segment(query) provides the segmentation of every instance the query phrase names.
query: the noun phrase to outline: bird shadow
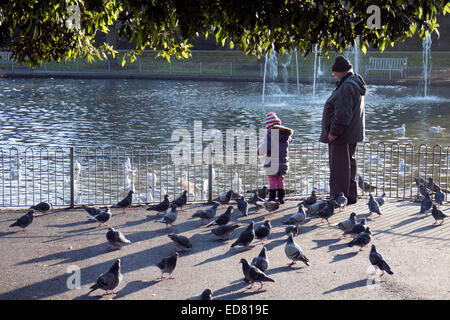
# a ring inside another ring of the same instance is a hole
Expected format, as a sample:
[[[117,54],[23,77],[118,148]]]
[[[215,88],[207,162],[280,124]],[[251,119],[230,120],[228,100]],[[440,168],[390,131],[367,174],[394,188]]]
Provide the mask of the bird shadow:
[[[248,285],[242,279],[231,282],[231,285],[214,291],[214,296],[216,300],[235,300],[251,296],[265,292],[265,290],[260,290],[248,291],[251,289],[244,288]],[[243,288],[246,290],[238,291]]]
[[[341,291],[354,289],[368,285],[367,284],[367,279],[362,279],[360,280],[359,280],[345,284],[339,286],[330,290],[323,292],[323,294],[329,294],[333,292],[336,292]]]
[[[415,233],[422,232],[433,229],[441,225],[437,224],[432,224],[430,225],[421,227],[411,231],[406,234],[410,234]]]
[[[351,258],[357,255],[359,253],[357,252],[351,252],[343,254],[338,254],[334,256],[332,261],[330,262],[332,263],[347,259]]]
[[[0,232],[0,237],[11,235],[16,233],[18,231],[12,231],[8,232]]]
[[[276,239],[278,240],[274,240],[269,243],[265,244],[267,250],[271,250],[278,246],[282,245],[286,243],[286,239]]]
[[[348,244],[347,243],[343,243],[343,244],[330,245],[328,250],[329,252],[339,250],[341,250],[348,247]]]
[[[389,229],[395,229],[405,225],[411,223],[418,221],[417,217],[412,217],[414,218],[410,218],[402,221],[396,224],[391,226]]]
[[[335,239],[317,240],[313,240],[311,241],[316,242],[316,247],[312,248],[313,249],[318,249],[325,246],[329,246],[335,243],[340,241],[341,239],[337,238],[339,239]]]
[[[246,249],[234,248],[230,248],[229,250],[221,255],[215,256],[198,263],[195,265],[193,266],[198,266],[211,262],[227,258],[241,253],[246,251]],[[254,246],[250,247],[253,249]]]
[[[160,282],[162,280],[153,280],[149,281],[135,280],[137,281],[128,282],[124,288],[122,288],[114,298],[114,299],[126,297],[126,296],[136,292],[142,290],[146,289]]]

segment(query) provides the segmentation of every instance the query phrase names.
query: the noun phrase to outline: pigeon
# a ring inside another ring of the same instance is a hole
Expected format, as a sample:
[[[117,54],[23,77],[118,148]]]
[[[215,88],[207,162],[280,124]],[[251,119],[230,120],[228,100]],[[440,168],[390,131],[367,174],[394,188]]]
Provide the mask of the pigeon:
[[[157,263],[157,267],[161,270],[161,279],[165,278],[163,273],[168,273],[169,275],[168,279],[175,279],[172,275],[173,272],[176,266],[177,261],[179,254],[180,253],[176,252],[171,255],[162,259],[161,261]]]
[[[255,236],[254,226],[254,222],[252,221],[241,233],[238,238],[230,247],[234,247],[238,245],[244,247],[248,250],[252,249],[249,247]]]
[[[369,194],[369,200],[367,204],[369,209],[369,215],[371,215],[373,211],[374,212],[378,214],[378,216],[382,215],[380,211],[378,202],[375,201],[372,195],[373,194]]]
[[[294,225],[298,227],[300,227],[301,222],[303,222],[306,218],[306,214],[303,203],[299,203],[298,206],[298,212],[289,217],[288,219],[282,222],[282,225]]]
[[[426,184],[425,180],[423,178],[417,179],[419,178],[414,178],[414,180],[418,188],[422,185],[425,186]]]
[[[243,258],[239,262],[242,263],[242,268],[245,279],[247,279],[251,284],[247,289],[253,288],[254,282],[259,282],[261,286],[260,286],[259,290],[263,288],[263,286],[262,282],[266,281],[275,282],[274,280],[270,278],[262,271],[256,267],[248,264],[247,260]]]
[[[194,213],[192,217],[193,218],[199,218],[203,220],[201,221],[208,220],[209,220],[215,217],[216,215],[217,209],[220,204],[219,203],[215,203],[213,206],[204,210],[199,210]]]
[[[168,236],[175,244],[174,250],[178,252],[189,251],[193,250],[192,249],[192,244],[190,240],[186,237],[182,235],[177,235],[173,233],[169,233]]]
[[[212,300],[212,294],[213,294],[211,290],[210,289],[206,289],[200,294],[189,298],[186,300]]]
[[[350,215],[349,219],[343,221],[337,224],[337,227],[340,229],[345,232],[349,231],[355,226],[357,222],[356,215],[353,211]]]
[[[114,204],[113,208],[122,208],[125,210],[121,213],[125,214],[127,209],[130,207],[133,201],[133,195],[134,191],[132,190],[130,190],[127,196],[115,205]]]
[[[187,192],[185,189],[182,194],[176,199],[172,202],[172,204],[176,204],[178,208],[179,207],[182,211],[182,207],[186,205],[187,203]]]
[[[269,265],[269,261],[266,252],[266,247],[263,247],[258,256],[253,259],[251,264],[253,265],[263,272],[264,272],[268,269]]]
[[[82,208],[87,212],[89,216],[87,217],[90,219],[94,219],[95,221],[95,216],[101,213],[101,209],[95,208],[96,207],[91,207],[84,205],[82,205]]]
[[[279,209],[280,205],[281,204],[277,201],[266,201],[262,202],[257,202],[256,204],[260,206],[263,206],[268,212],[269,210],[270,216],[274,216],[274,213],[272,213],[278,209]]]
[[[229,190],[226,194],[223,194],[221,195],[213,201],[220,203],[222,205],[228,205],[230,201],[233,194],[233,190]]]
[[[366,221],[367,220],[363,219],[358,223],[356,224],[350,229],[352,230],[346,231],[344,232],[344,236],[347,234],[354,235],[352,236],[357,236],[357,235],[365,230],[366,226]]]
[[[241,225],[236,224],[230,225],[226,224],[228,225],[223,225],[218,227],[211,230],[212,233],[218,237],[223,240],[228,240],[229,238],[229,234],[234,230],[240,226]]]
[[[113,290],[119,285],[122,279],[122,275],[120,271],[121,265],[121,260],[117,259],[113,265],[109,270],[109,271],[103,274],[98,277],[95,284],[91,286],[88,294],[98,289],[102,289],[102,290],[106,291],[106,295],[119,293],[117,291],[107,292]]]
[[[432,213],[432,215],[435,220],[436,221],[432,224],[436,224],[438,220],[442,220],[441,224],[443,224],[446,217],[448,217],[447,215],[443,213],[444,212],[438,209],[437,208],[435,204],[433,204]]]
[[[388,274],[393,275],[393,273],[390,268],[389,266],[383,258],[381,254],[376,251],[376,247],[372,243],[371,250],[369,256],[370,263],[375,267],[378,267],[382,272],[380,276],[384,276],[384,272],[385,270]]]
[[[348,200],[345,196],[344,193],[345,192],[341,192],[337,199],[336,200],[338,207],[339,209],[340,207],[340,210],[344,209],[347,204]]]
[[[13,227],[17,226],[23,228],[23,231],[28,231],[27,227],[33,222],[33,218],[34,210],[32,209],[30,209],[27,213],[18,219],[12,224],[8,227]]]
[[[364,231],[360,233],[350,242],[348,244],[349,247],[353,247],[355,245],[360,246],[360,251],[366,246],[369,244],[372,238],[371,235],[370,227],[366,227]]]
[[[174,225],[172,224],[176,221],[177,217],[177,212],[176,210],[177,206],[176,204],[172,204],[171,207],[171,211],[162,216],[161,219],[155,220],[155,222],[165,223],[166,225],[166,230],[169,224],[172,226]]]
[[[236,201],[237,203],[237,207],[236,211],[239,211],[242,215],[243,216],[248,216],[248,203],[245,199],[244,196],[242,196]]]
[[[111,227],[112,228],[108,228],[108,232],[106,233],[106,237],[112,248],[116,250],[120,249],[122,245],[131,243],[131,241],[127,239],[126,238],[120,231],[116,231],[115,229]]]
[[[442,192],[440,187],[437,187],[434,197],[436,203],[439,203],[437,204],[442,205],[444,201],[445,197],[444,193]]]
[[[431,209],[432,207],[432,200],[430,195],[428,191],[427,191],[425,195],[425,198],[422,200],[421,205],[420,213],[423,214],[425,214],[427,210]]]
[[[164,196],[164,200],[158,204],[154,205],[151,206],[146,209],[148,211],[155,211],[159,212],[157,214],[159,217],[159,214],[162,212],[166,213],[170,206],[169,196],[167,194],[165,195]]]
[[[429,177],[428,179],[427,188],[433,192],[437,192],[438,188],[442,190],[441,191],[445,193],[449,193],[450,192],[446,189],[443,189],[438,185],[435,183],[434,182],[432,177]]]
[[[374,192],[376,188],[376,187],[364,181],[363,180],[361,176],[358,176],[358,184],[359,188],[363,190],[365,192]]]
[[[399,136],[404,137],[405,137],[405,125],[404,122],[400,128],[395,128],[395,131]]]
[[[251,197],[248,201],[249,204],[254,204],[258,210],[262,208],[263,208],[262,202],[263,204],[264,200],[264,199],[258,196],[257,192],[255,189],[252,199]]]
[[[309,260],[305,255],[300,247],[301,246],[294,242],[292,233],[288,233],[288,239],[285,246],[285,253],[288,258],[288,259],[292,260],[292,262],[287,264],[291,265],[296,264],[297,261],[301,261],[308,266],[310,265]]]
[[[224,225],[228,223],[230,221],[232,212],[233,206],[228,206],[228,207],[225,213],[222,214],[213,221],[206,225],[206,227],[208,227],[214,225]]]
[[[334,214],[334,210],[337,205],[337,203],[335,200],[331,199],[327,201],[329,202],[328,203],[327,206],[317,212],[316,213],[317,216],[321,218],[321,221],[322,223],[324,218],[330,226],[330,222],[327,220]]]
[[[30,209],[44,213],[46,213],[52,209],[53,207],[52,203],[45,201],[46,202],[41,202],[36,205],[30,207]]]
[[[263,188],[259,190],[258,191],[258,197],[262,199],[265,199],[267,197],[268,193],[268,188],[265,186],[263,186]]]
[[[95,216],[94,217],[99,223],[99,227],[102,225],[106,225],[106,222],[110,219],[111,215],[111,211],[109,207],[107,207],[106,210],[101,212]]]
[[[319,211],[324,208],[328,206],[328,201],[324,200],[320,200],[322,201],[317,202],[312,205],[309,206],[306,212],[307,217],[311,217],[313,216]]]
[[[294,234],[293,235],[293,236],[297,236],[300,230],[300,226],[294,225],[287,225],[285,229],[285,234],[288,235],[290,233]]]
[[[260,225],[259,227],[255,229],[255,237],[260,240],[262,240],[261,243],[264,244],[264,240],[270,235],[272,226],[271,225],[270,220],[265,220],[264,224]]]
[[[309,207],[317,202],[317,199],[316,194],[314,188],[310,196],[311,197],[309,197],[303,201],[303,205],[308,208]]]
[[[384,191],[383,194],[379,197],[374,198],[374,199],[378,204],[379,208],[380,207],[385,203],[385,199],[386,195]]]

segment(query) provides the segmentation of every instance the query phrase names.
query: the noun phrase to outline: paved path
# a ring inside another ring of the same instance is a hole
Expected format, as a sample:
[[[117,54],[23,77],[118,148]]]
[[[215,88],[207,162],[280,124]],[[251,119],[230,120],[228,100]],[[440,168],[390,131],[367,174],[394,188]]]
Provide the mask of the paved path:
[[[191,238],[195,249],[191,252],[181,254],[174,274],[175,280],[159,280],[160,272],[155,265],[159,260],[173,252],[174,247],[163,224],[154,223],[155,214],[142,207],[130,209],[128,214],[122,215],[119,209],[114,209],[109,225],[121,230],[133,243],[117,251],[108,251],[106,240],[106,227],[97,228],[97,223],[88,221],[84,210],[67,210],[35,218],[28,233],[7,227],[25,211],[0,212],[0,239],[2,259],[0,259],[0,299],[185,299],[209,287],[217,299],[450,299],[450,294],[450,220],[441,225],[433,225],[434,219],[430,216],[424,218],[419,214],[420,204],[411,202],[388,199],[382,209],[383,215],[379,217],[368,217],[367,198],[363,197],[359,202],[334,215],[329,222],[337,223],[347,218],[352,211],[360,218],[367,217],[373,233],[373,243],[377,245],[377,249],[387,260],[394,272],[393,276],[386,275],[374,282],[367,277],[370,266],[368,258],[370,247],[358,253],[358,248],[349,248],[346,244],[350,238],[343,238],[341,231],[315,219],[307,220],[301,234],[295,238],[311,261],[311,267],[299,264],[290,267],[284,252],[286,237],[281,222],[296,211],[298,201],[288,201],[273,218],[264,210],[257,212],[252,211],[248,217],[233,217],[242,226],[233,233],[230,241],[218,241],[199,219],[191,219],[194,212],[204,206],[190,205],[181,212],[171,231]],[[252,220],[258,225],[269,217],[274,228],[266,244],[271,265],[266,273],[277,282],[264,284],[264,290],[258,290],[260,284],[255,284],[254,289],[246,289],[247,284],[243,282],[242,266],[239,262],[242,257],[250,260],[259,253],[262,246],[255,241],[253,249],[248,251],[230,245],[248,223]],[[100,274],[108,270],[116,258],[122,259],[123,282],[118,286],[118,295],[102,296],[99,290],[87,295],[89,288]],[[67,281],[72,274],[66,272],[71,265],[81,269],[81,289],[68,290]],[[450,216],[450,209],[448,205],[442,209]],[[226,210],[219,209],[218,215]]]

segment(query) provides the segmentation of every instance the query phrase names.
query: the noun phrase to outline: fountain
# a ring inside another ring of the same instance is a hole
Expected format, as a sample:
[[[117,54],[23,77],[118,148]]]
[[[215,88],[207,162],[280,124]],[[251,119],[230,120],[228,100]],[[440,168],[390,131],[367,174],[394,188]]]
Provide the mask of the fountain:
[[[430,80],[428,76],[431,72],[431,46],[432,42],[431,38],[431,34],[426,34],[426,39],[422,41],[423,49],[423,68],[424,90],[424,97],[428,96],[427,95],[428,88]]]

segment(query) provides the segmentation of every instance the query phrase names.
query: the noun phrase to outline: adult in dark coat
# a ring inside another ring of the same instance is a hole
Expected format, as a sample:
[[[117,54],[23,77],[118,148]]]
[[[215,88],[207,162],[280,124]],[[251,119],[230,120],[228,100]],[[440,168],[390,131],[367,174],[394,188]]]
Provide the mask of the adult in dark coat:
[[[342,191],[348,200],[348,204],[352,204],[357,202],[357,183],[356,179],[357,165],[355,156],[357,143],[363,141],[365,136],[365,122],[364,99],[367,89],[366,85],[361,76],[353,73],[351,63],[343,56],[337,56],[332,68],[333,76],[337,79],[336,88],[326,102],[324,107],[322,119],[322,130],[319,141],[325,143],[329,144],[330,188],[330,194],[332,198],[336,199]]]

